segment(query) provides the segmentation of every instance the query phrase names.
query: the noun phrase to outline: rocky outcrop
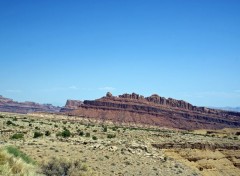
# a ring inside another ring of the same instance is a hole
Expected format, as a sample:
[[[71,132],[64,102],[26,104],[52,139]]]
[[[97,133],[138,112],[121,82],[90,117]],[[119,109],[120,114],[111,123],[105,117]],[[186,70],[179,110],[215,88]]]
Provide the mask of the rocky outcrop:
[[[72,110],[77,109],[83,104],[83,102],[78,100],[67,100],[66,104],[65,105],[61,110],[61,112],[67,112]]]
[[[59,112],[61,108],[60,107],[56,107],[50,104],[40,104],[33,102],[18,102],[11,99],[0,96],[0,112],[6,112],[21,113],[26,114],[24,113],[41,112],[50,112],[52,113]]]
[[[152,144],[153,147],[160,149],[192,149],[209,150],[223,149],[230,150],[240,150],[240,146],[236,144],[222,143],[211,143],[193,142],[186,142],[182,143],[166,143],[156,144]]]
[[[112,97],[112,94],[109,92],[107,92],[106,97]]]
[[[210,108],[193,106],[193,105],[185,101],[181,100],[177,100],[170,98],[167,99],[156,94],[151,95],[150,97],[146,97],[136,94],[137,93],[118,95],[120,96],[114,96],[108,92],[106,96],[96,100],[91,101],[86,99],[82,104],[77,104],[74,108],[70,109],[67,104],[61,111],[67,114],[72,115],[77,115],[96,118],[103,120],[110,120],[115,122],[124,123],[136,123],[149,125],[153,125],[177,128],[184,129],[194,129],[205,128],[214,129],[228,127],[240,127],[240,113],[213,109]]]
[[[77,108],[81,105],[83,104],[83,102],[78,100],[67,100],[65,107],[76,109]]]

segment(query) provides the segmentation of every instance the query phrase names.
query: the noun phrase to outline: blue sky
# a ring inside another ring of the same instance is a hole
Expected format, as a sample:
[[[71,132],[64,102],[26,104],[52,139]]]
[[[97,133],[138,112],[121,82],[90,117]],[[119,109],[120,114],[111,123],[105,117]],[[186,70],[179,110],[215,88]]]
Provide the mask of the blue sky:
[[[109,90],[115,95],[135,92],[147,96],[156,93],[162,96],[185,100],[195,105],[204,106],[240,106],[240,1],[236,0],[126,0],[119,1],[111,0],[50,0],[35,1],[31,0],[0,0],[0,95],[12,98],[18,101],[35,101],[41,103],[51,103],[64,106],[66,99],[95,99],[103,96]]]

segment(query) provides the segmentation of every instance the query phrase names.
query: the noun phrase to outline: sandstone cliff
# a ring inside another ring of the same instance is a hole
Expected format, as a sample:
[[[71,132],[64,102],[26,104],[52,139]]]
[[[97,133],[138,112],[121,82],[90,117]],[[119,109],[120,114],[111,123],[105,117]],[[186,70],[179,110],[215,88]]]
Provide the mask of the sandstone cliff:
[[[102,120],[110,120],[117,123],[136,123],[149,125],[153,125],[177,128],[184,129],[197,129],[204,128],[215,129],[227,127],[240,127],[240,113],[213,109],[204,107],[198,107],[191,104],[182,100],[177,100],[170,98],[167,99],[156,94],[151,95],[150,97],[146,97],[136,94],[137,93],[118,95],[120,96],[113,96],[110,92],[104,97],[92,101],[86,100],[82,103],[74,105],[74,108],[69,108],[67,103],[65,107],[60,111],[69,115],[73,115],[90,117],[95,118]]]
[[[83,104],[83,102],[78,100],[67,100],[66,104],[65,105],[61,110],[61,112],[67,112],[72,110],[77,109]]]

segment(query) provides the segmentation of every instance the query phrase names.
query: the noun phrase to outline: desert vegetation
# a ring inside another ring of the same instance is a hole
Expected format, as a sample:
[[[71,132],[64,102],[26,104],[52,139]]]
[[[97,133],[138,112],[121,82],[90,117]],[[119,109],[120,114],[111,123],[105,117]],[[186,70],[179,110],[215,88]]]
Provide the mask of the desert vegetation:
[[[16,114],[0,113],[0,124],[1,134],[0,138],[1,156],[14,159],[15,163],[21,163],[22,169],[14,170],[10,172],[28,173],[34,175],[139,175],[221,175],[222,171],[217,168],[224,168],[224,174],[238,175],[239,171],[239,150],[240,142],[239,129],[211,130],[176,130],[151,126],[147,126],[128,124],[119,124],[106,121],[104,123],[91,119],[48,114],[36,114],[22,115]],[[1,165],[1,172],[4,173],[7,169],[16,168],[5,161]]]
[[[52,175],[59,176],[75,176],[90,175],[89,170],[87,165],[78,160],[74,161],[64,158],[55,158],[55,157],[51,159],[47,162],[40,164],[38,164],[27,155],[21,151],[17,148],[12,146],[6,146],[8,147],[4,147],[0,148],[0,175],[4,175],[5,176],[9,175],[32,176],[54,176]]]
[[[33,175],[31,176],[37,175],[35,166],[33,160],[28,156],[24,153],[22,152],[18,149],[12,146],[7,146],[9,147],[1,147],[0,150],[0,175]]]

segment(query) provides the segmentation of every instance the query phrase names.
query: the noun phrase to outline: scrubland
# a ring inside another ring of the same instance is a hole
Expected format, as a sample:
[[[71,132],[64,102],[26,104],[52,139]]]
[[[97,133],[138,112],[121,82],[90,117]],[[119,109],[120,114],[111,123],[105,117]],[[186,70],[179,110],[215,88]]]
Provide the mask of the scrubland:
[[[187,131],[132,124],[119,124],[106,121],[99,121],[89,118],[66,116],[51,114],[20,114],[0,113],[0,175],[7,175],[15,174],[22,175],[118,175],[189,175],[240,175],[240,151],[238,147],[240,144],[240,129],[204,130]]]

